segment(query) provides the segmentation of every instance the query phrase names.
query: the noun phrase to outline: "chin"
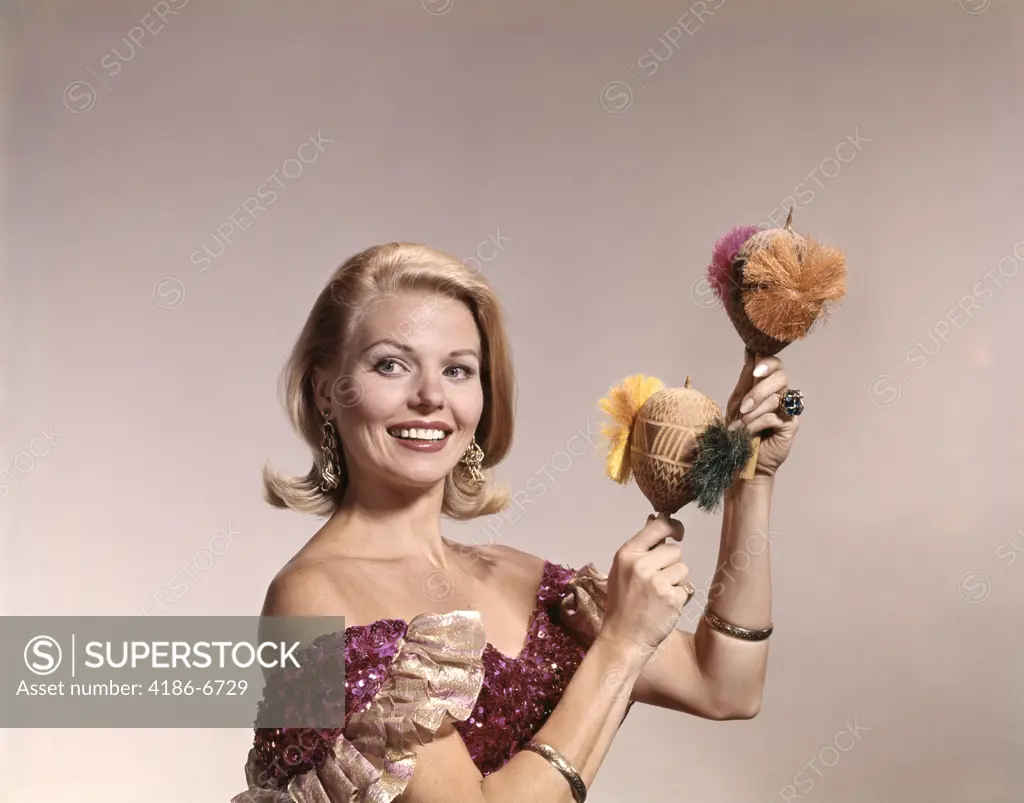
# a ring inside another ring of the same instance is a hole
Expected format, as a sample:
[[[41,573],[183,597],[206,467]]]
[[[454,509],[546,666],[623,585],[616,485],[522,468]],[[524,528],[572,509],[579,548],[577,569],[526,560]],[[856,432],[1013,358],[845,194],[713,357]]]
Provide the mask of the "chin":
[[[383,474],[395,485],[408,488],[427,489],[444,482],[452,468],[447,460],[440,460],[436,459],[419,461],[419,465],[409,464],[414,461],[403,460],[397,461],[384,468]]]
[[[389,477],[390,483],[393,487],[404,490],[421,491],[425,492],[431,490],[439,485],[443,485],[447,475],[443,474],[439,475],[433,471],[429,476],[422,473],[411,474],[407,473],[389,472]]]

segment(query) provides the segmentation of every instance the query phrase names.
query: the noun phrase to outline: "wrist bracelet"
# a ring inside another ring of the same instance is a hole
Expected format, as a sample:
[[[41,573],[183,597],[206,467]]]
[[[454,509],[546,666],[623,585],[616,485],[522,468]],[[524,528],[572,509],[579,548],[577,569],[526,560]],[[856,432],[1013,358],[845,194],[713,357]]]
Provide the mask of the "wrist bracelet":
[[[564,776],[570,787],[574,800],[578,803],[584,803],[587,795],[587,788],[577,771],[558,751],[544,743],[531,740],[524,745],[523,749],[537,753],[547,760]]]
[[[709,608],[705,608],[703,616],[708,625],[717,631],[734,638],[747,641],[761,641],[768,638],[773,633],[773,625],[759,630],[750,630],[733,625],[725,621],[712,612]]]

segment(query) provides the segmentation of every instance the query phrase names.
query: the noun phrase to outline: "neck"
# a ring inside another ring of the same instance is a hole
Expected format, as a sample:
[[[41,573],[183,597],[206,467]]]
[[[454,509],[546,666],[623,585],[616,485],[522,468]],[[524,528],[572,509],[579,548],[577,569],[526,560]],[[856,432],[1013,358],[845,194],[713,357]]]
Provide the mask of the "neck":
[[[321,532],[323,537],[350,557],[374,560],[395,560],[424,557],[435,565],[443,567],[448,559],[441,534],[441,514],[444,491],[443,481],[428,489],[410,489],[398,488],[377,482],[350,482],[341,504]]]

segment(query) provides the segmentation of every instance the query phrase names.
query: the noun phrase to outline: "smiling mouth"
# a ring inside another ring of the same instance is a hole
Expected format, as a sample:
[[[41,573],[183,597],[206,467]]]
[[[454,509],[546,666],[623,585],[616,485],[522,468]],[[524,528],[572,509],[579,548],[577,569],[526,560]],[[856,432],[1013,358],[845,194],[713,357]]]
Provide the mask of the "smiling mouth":
[[[421,428],[412,429],[396,428],[387,429],[388,434],[400,440],[420,441],[433,442],[442,441],[450,435],[450,431],[430,428],[421,429]]]

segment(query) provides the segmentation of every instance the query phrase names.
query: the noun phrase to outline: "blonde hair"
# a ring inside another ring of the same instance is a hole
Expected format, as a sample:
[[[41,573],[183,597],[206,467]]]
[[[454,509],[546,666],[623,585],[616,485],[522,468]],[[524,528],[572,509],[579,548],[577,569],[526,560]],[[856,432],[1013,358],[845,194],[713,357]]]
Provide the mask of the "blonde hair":
[[[305,476],[284,476],[266,464],[263,471],[264,499],[273,506],[326,517],[339,506],[348,483],[343,449],[338,448],[340,482],[332,492],[321,489],[323,419],[315,398],[314,383],[318,370],[332,371],[340,365],[352,336],[373,300],[402,291],[426,290],[466,303],[477,322],[482,347],[481,379],[485,406],[475,434],[484,455],[483,468],[492,468],[508,454],[513,436],[515,386],[510,351],[499,300],[487,282],[464,264],[439,251],[423,245],[397,242],[374,246],[352,256],[337,269],[316,300],[280,377],[280,391],[292,425],[313,451],[314,464]],[[446,478],[442,514],[464,520],[501,511],[508,505],[508,489],[497,487],[488,471],[483,487],[474,488],[458,464]]]

